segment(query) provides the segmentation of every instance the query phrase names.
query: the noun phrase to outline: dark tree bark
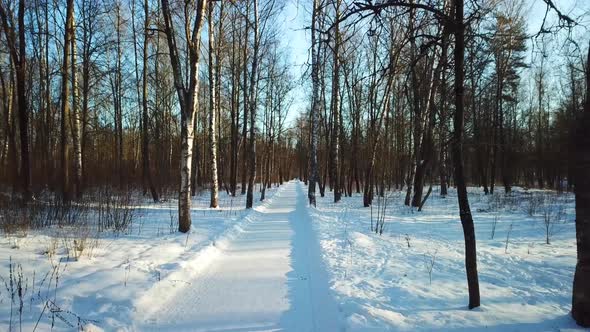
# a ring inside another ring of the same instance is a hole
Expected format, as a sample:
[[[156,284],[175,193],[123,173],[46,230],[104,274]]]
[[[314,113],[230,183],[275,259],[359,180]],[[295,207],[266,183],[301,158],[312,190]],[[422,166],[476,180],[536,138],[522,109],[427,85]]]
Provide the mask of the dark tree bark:
[[[16,100],[18,108],[18,113],[20,140],[20,158],[21,156],[20,182],[24,200],[29,201],[33,198],[31,184],[31,169],[29,145],[29,105],[26,92],[27,86],[26,82],[27,78],[26,61],[26,42],[25,19],[25,0],[19,0],[18,5],[18,43],[15,30],[16,29],[4,6],[4,2],[0,2],[0,17],[9,49],[10,57],[15,70],[16,92]]]
[[[149,126],[148,91],[148,56],[150,15],[149,12],[149,0],[144,0],[144,30],[142,66],[142,125],[142,165],[143,177],[146,181],[151,193],[154,202],[159,202],[159,196],[155,186],[150,168],[149,137]]]
[[[248,159],[248,186],[246,196],[246,208],[252,208],[253,204],[253,196],[256,174],[256,128],[255,124],[256,120],[257,98],[258,88],[258,59],[260,44],[259,30],[258,21],[259,17],[258,8],[258,0],[253,0],[254,22],[253,26],[254,34],[253,56],[250,77],[250,89],[249,93],[250,101],[249,100],[250,129]]]
[[[477,265],[476,240],[474,226],[469,204],[464,176],[462,146],[463,142],[464,110],[464,56],[465,48],[464,39],[465,27],[463,19],[464,15],[464,5],[463,0],[455,0],[454,6],[455,16],[455,48],[454,53],[455,69],[455,102],[454,127],[452,147],[455,181],[457,189],[460,217],[463,229],[465,241],[465,259],[469,296],[469,309],[480,306],[480,298]]]
[[[72,44],[73,30],[74,0],[67,0],[66,16],[63,57],[62,71],[61,104],[61,125],[60,134],[61,156],[61,191],[62,199],[65,203],[71,200],[70,189],[70,181],[69,177],[70,169],[70,148],[68,135],[70,120],[69,95],[69,61],[71,56],[70,49]]]
[[[585,327],[590,327],[590,137],[587,133],[588,128],[590,128],[590,49],[589,47],[586,68],[586,99],[582,115],[577,123],[574,140],[576,181],[575,185],[576,219],[577,261],[573,285],[572,308],[572,316],[579,325]]]
[[[239,141],[238,137],[239,125],[239,108],[240,104],[239,100],[240,92],[240,68],[241,60],[238,49],[240,48],[239,39],[241,39],[241,33],[236,24],[237,15],[234,15],[232,22],[232,44],[231,67],[231,106],[230,110],[231,114],[231,126],[230,130],[231,134],[230,155],[230,192],[235,198],[237,186],[237,176],[238,154],[239,150],[238,147]]]
[[[341,131],[340,126],[341,122],[340,117],[340,64],[339,55],[341,42],[339,25],[340,15],[340,4],[341,0],[335,0],[334,5],[335,9],[336,21],[334,28],[333,70],[332,87],[332,107],[333,121],[331,147],[331,157],[332,161],[331,166],[331,181],[333,186],[334,196],[334,202],[336,203],[341,200],[341,187],[340,156],[340,137]]]
[[[248,39],[250,24],[246,18],[243,51],[243,111],[242,134],[242,154],[241,177],[241,193],[242,195],[246,194],[248,170],[248,164],[247,151],[249,148],[247,136],[248,132],[248,110],[250,106],[248,92],[248,53]],[[246,5],[246,17],[249,17],[249,2]]]

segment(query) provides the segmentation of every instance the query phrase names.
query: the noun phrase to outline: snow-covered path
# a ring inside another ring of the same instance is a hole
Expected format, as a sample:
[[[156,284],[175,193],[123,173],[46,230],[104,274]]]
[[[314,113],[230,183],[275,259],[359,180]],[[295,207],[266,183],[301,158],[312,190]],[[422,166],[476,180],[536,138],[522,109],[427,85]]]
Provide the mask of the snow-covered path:
[[[319,255],[319,246],[312,229],[303,184],[293,181],[282,186],[268,205],[256,208],[250,222],[244,223],[243,229],[237,237],[222,246],[219,255],[201,272],[184,281],[177,292],[168,300],[158,304],[151,314],[138,324],[140,330],[241,331],[339,331],[340,322],[338,309],[330,294],[327,276]]]

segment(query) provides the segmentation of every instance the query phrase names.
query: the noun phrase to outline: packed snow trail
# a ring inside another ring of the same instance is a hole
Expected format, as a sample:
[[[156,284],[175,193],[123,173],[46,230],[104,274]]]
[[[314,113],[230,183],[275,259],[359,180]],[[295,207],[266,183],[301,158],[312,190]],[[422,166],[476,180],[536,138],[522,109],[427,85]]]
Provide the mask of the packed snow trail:
[[[167,301],[159,304],[157,299],[153,299],[157,308],[136,327],[140,330],[212,331],[339,331],[340,321],[337,306],[330,294],[327,276],[319,255],[320,249],[312,229],[303,184],[294,180],[283,185],[268,205],[256,208],[250,222],[245,222],[239,235],[221,247],[220,254],[202,271],[180,285],[181,289]]]

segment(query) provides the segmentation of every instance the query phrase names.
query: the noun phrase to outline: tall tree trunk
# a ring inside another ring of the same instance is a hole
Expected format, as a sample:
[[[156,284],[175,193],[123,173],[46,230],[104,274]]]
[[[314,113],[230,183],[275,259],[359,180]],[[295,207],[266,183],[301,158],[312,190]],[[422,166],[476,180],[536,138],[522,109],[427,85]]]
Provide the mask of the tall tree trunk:
[[[209,131],[208,136],[210,160],[211,184],[210,208],[218,208],[218,188],[217,153],[216,120],[217,108],[218,104],[216,98],[217,83],[216,82],[217,76],[215,71],[216,67],[214,64],[215,50],[215,42],[213,28],[213,20],[214,2],[209,6],[208,29],[209,63],[209,92],[210,96],[209,101]]]
[[[122,29],[121,4],[117,2],[116,7],[116,46],[117,52],[115,70],[113,81],[113,90],[115,118],[115,137],[116,141],[115,148],[116,168],[118,175],[118,185],[122,186],[125,178],[123,170],[124,166],[124,161],[123,148],[124,144],[123,131],[123,125],[122,104],[123,100],[122,96],[123,92],[122,83],[122,55]]]
[[[161,0],[170,59],[173,71],[174,81],[180,103],[181,115],[181,151],[180,174],[179,203],[179,231],[185,233],[189,231],[191,226],[191,219],[190,208],[191,204],[190,187],[195,119],[198,106],[198,79],[200,52],[200,38],[206,7],[207,0],[198,0],[196,4],[196,17],[193,21],[192,31],[188,40],[188,49],[189,69],[188,86],[186,86],[182,74],[171,12],[169,6],[168,0]],[[190,31],[190,20],[186,17],[185,26],[185,31]]]
[[[317,153],[318,145],[318,132],[320,123],[319,114],[319,58],[316,31],[317,17],[319,13],[319,5],[318,0],[314,0],[313,3],[312,16],[311,39],[312,64],[311,65],[312,87],[313,92],[310,119],[310,138],[311,144],[309,154],[309,173],[308,178],[309,182],[308,189],[308,194],[309,204],[316,206],[316,185],[319,180],[318,159]]]
[[[11,183],[13,187],[13,192],[16,192],[18,184],[16,181],[18,178],[19,172],[18,167],[16,137],[15,128],[13,121],[14,118],[13,109],[15,93],[14,88],[14,77],[12,68],[8,74],[10,82],[6,82],[1,67],[0,69],[0,83],[2,87],[3,102],[3,106],[5,114],[4,123],[6,130],[6,138],[5,155],[8,154],[7,160],[10,169],[7,175],[12,178]]]
[[[419,86],[417,72],[416,38],[411,38],[410,45],[410,57],[411,61],[410,72],[412,104],[411,115],[413,119],[412,130],[413,145],[412,146],[412,162],[407,179],[407,185],[406,196],[404,202],[405,206],[410,206],[412,199],[412,192],[416,177],[418,171],[421,163],[419,153],[420,143],[422,135],[422,118],[420,100]],[[410,29],[413,36],[417,33],[415,26],[415,9],[411,9],[410,14]]]
[[[573,284],[572,307],[572,316],[579,325],[586,327],[590,327],[590,137],[587,133],[588,128],[590,128],[590,47],[588,53],[586,67],[586,98],[582,115],[579,121],[577,121],[577,129],[575,133],[574,143],[576,177],[575,189],[576,209],[576,228],[577,250],[577,261]]]
[[[142,66],[142,146],[142,171],[143,177],[146,181],[151,193],[154,202],[159,202],[159,196],[154,183],[150,167],[149,136],[150,121],[149,120],[148,95],[148,67],[149,29],[150,23],[149,2],[148,0],[144,0],[144,30],[143,43]]]
[[[201,160],[201,151],[198,140],[194,138],[192,146],[192,161],[190,186],[191,188],[191,196],[195,196],[197,192],[198,186],[200,186],[201,182],[200,164]],[[193,133],[197,133],[198,127],[198,119],[196,116],[193,126]]]
[[[246,208],[252,208],[253,204],[253,192],[255,183],[256,171],[256,128],[255,124],[256,120],[257,96],[258,78],[258,61],[260,42],[258,20],[258,0],[253,0],[254,22],[253,31],[254,29],[254,36],[253,55],[250,80],[249,93],[250,101],[249,105],[250,125],[249,150],[248,156],[249,162],[249,169],[248,184],[246,202]]]
[[[25,10],[25,0],[19,0],[18,5],[18,43],[17,43],[15,34],[15,27],[10,25],[9,18],[3,2],[0,2],[0,15],[7,42],[12,63],[15,69],[16,85],[16,98],[18,109],[18,116],[20,140],[20,155],[21,159],[20,170],[20,186],[23,193],[23,199],[28,202],[33,198],[31,186],[31,170],[29,144],[29,123],[28,102],[26,94],[27,81],[26,64],[26,51]]]
[[[70,151],[68,135],[69,131],[70,112],[69,105],[69,61],[71,56],[70,52],[70,48],[72,44],[73,32],[74,0],[68,0],[67,2],[64,44],[62,71],[61,104],[61,127],[60,134],[61,156],[61,189],[62,199],[65,203],[71,200],[70,191],[70,180],[69,176],[70,168]]]
[[[81,141],[82,165],[87,165],[87,149],[89,137],[87,128],[89,121],[90,84],[92,44],[93,34],[93,26],[91,22],[91,16],[89,8],[91,1],[83,0],[82,3],[82,59],[82,88]],[[82,168],[83,175],[81,179],[85,179],[84,174],[86,172],[86,168]],[[50,103],[49,96],[47,102],[49,108]],[[46,80],[49,81],[49,76]]]
[[[231,114],[231,123],[230,134],[231,138],[230,151],[230,194],[235,197],[237,185],[237,174],[238,152],[238,139],[239,105],[240,85],[239,87],[240,75],[240,70],[239,68],[240,60],[238,52],[238,39],[235,33],[237,29],[236,27],[235,16],[232,22],[232,45],[231,68],[231,106],[230,110]]]
[[[479,176],[485,195],[489,193],[487,182],[487,176],[485,160],[484,156],[489,155],[489,145],[484,143],[484,139],[481,133],[482,129],[478,118],[478,114],[480,110],[480,107],[476,107],[476,101],[479,101],[479,104],[481,104],[481,96],[479,100],[476,99],[477,88],[476,83],[475,74],[472,73],[471,84],[472,93],[471,94],[471,102],[473,110],[473,132],[474,138],[478,145],[478,148],[476,152],[476,166],[478,170]],[[473,59],[471,63],[472,68],[473,66]],[[473,68],[470,70],[473,72]]]
[[[464,112],[464,53],[465,49],[464,38],[465,27],[463,19],[464,15],[464,7],[463,0],[455,0],[455,48],[454,52],[455,70],[455,106],[453,140],[452,147],[455,181],[457,191],[461,222],[462,224],[465,242],[465,259],[467,279],[469,295],[469,309],[480,306],[480,298],[477,265],[476,240],[474,226],[468,199],[464,175],[462,150],[463,138]]]
[[[242,140],[242,156],[241,179],[241,195],[247,194],[246,193],[248,170],[248,156],[247,152],[249,148],[247,136],[248,132],[248,111],[250,104],[248,94],[248,56],[248,40],[250,24],[248,18],[245,21],[245,33],[243,49],[243,107]],[[249,2],[246,3],[246,17],[249,17]]]
[[[425,130],[422,130],[422,135],[419,153],[420,158],[416,161],[417,163],[414,181],[414,195],[412,201],[412,207],[420,207],[422,200],[424,183],[430,164],[430,160],[433,156],[432,150],[434,145],[433,138],[433,131],[435,130],[436,118],[436,108],[435,104],[436,100],[436,96],[440,82],[440,77],[446,62],[446,37],[443,35],[441,56],[439,63],[430,78],[431,82],[429,86],[427,101],[425,107],[428,118],[428,122]]]
[[[331,151],[332,161],[331,165],[333,178],[331,180],[333,184],[334,198],[335,204],[341,200],[340,161],[340,136],[341,132],[340,127],[340,76],[339,78],[340,61],[339,57],[341,40],[340,35],[339,23],[340,17],[340,8],[341,0],[334,0],[335,12],[334,38],[333,61],[332,95],[332,112],[333,116],[332,143]]]
[[[72,84],[72,113],[73,113],[71,129],[72,129],[72,135],[74,155],[74,178],[75,194],[77,199],[81,198],[83,189],[82,186],[82,177],[83,171],[81,137],[81,120],[78,99],[78,86],[76,65],[77,55],[75,25],[75,18],[72,18],[71,37],[71,50],[72,58],[71,56]]]

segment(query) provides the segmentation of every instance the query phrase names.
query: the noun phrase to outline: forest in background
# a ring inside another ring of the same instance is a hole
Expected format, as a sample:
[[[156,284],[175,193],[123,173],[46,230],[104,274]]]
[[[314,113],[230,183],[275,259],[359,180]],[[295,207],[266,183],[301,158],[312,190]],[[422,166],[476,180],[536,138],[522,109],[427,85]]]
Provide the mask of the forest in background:
[[[100,186],[141,188],[157,200],[161,191],[177,190],[179,183],[182,117],[166,35],[165,15],[158,1],[69,1],[65,9],[60,3],[36,1],[20,5],[15,1],[4,1],[3,10],[1,85],[2,115],[0,161],[3,166],[0,175],[5,188],[22,193],[56,192],[68,199]],[[424,196],[422,187],[434,184],[445,187],[452,182],[449,143],[451,136],[453,81],[450,37],[435,13],[390,8],[370,18],[344,20],[342,14],[350,15],[351,3],[320,1],[316,20],[318,107],[318,156],[320,193],[337,185],[344,195],[364,191],[369,205],[374,191],[409,188],[406,203],[419,206]],[[508,193],[513,185],[571,191],[574,183],[570,130],[584,103],[585,44],[567,42],[573,36],[555,32],[555,25],[544,27],[535,35],[527,34],[524,1],[485,1],[470,14],[465,43],[465,175],[468,183],[492,193],[499,187]],[[255,129],[258,149],[257,173],[260,182],[277,183],[294,176],[306,179],[309,173],[310,109],[292,110],[294,85],[300,83],[310,88],[309,69],[299,83],[290,67],[289,56],[278,22],[285,4],[279,0],[260,3],[261,9],[246,1],[216,1],[202,14],[203,38],[198,41],[201,65],[194,75],[196,104],[191,179],[192,189],[218,187],[233,194],[247,189],[250,127]],[[170,27],[176,28],[178,49],[180,82],[190,85],[188,36],[180,31],[200,18],[182,15],[182,4],[172,3]],[[438,8],[448,11],[449,3]],[[211,173],[218,175],[216,186]],[[19,100],[26,100],[21,111]]]

